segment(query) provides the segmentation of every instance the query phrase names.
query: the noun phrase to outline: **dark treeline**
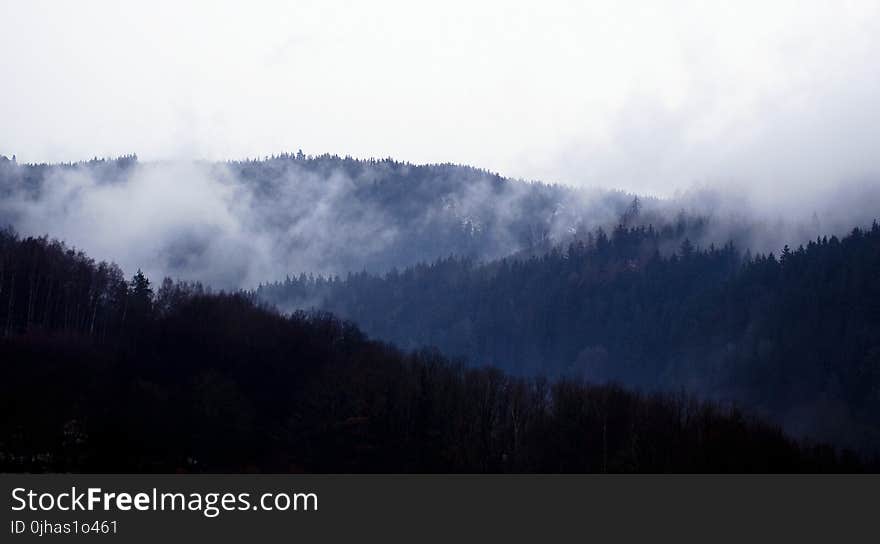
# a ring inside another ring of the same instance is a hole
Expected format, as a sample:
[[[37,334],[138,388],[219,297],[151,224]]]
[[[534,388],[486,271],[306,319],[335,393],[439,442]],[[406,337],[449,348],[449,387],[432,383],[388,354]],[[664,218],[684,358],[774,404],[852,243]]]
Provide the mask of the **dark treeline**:
[[[20,239],[13,230],[0,230],[0,331],[4,337],[26,333],[51,331],[56,334],[64,334],[86,338],[95,343],[116,342],[122,337],[136,336],[149,319],[148,309],[164,309],[182,297],[206,292],[200,284],[165,280],[155,296],[149,281],[139,270],[129,282],[125,279],[122,270],[114,263],[96,262],[82,252],[69,248],[61,242],[44,237]]]
[[[325,471],[329,472],[514,471],[561,472],[614,471],[856,471],[865,468],[854,455],[838,453],[829,446],[797,444],[773,427],[736,412],[681,395],[641,395],[612,386],[591,386],[575,380],[550,381],[512,377],[494,369],[470,369],[429,350],[407,355],[388,345],[366,339],[355,326],[323,313],[282,315],[261,307],[244,294],[209,294],[196,285],[164,283],[156,292],[142,273],[125,282],[116,266],[96,263],[59,243],[3,232],[0,236],[0,305],[3,309],[0,363],[0,470],[120,472],[185,471]]]
[[[683,226],[668,225],[662,228],[620,226],[607,234],[601,231],[573,244],[530,259],[507,259],[481,266],[468,259],[450,258],[379,276],[361,273],[343,279],[301,276],[259,288],[258,297],[283,308],[315,306],[356,322],[366,333],[403,347],[436,346],[443,352],[478,365],[489,364],[519,375],[567,376],[652,390],[687,390],[712,399],[738,402],[774,419],[796,434],[811,434],[874,452],[880,445],[880,230],[876,223],[868,230],[856,229],[843,238],[824,237],[792,250],[786,246],[779,255],[743,255],[733,246],[698,248],[686,239],[671,255],[667,250],[671,240],[680,240]]]

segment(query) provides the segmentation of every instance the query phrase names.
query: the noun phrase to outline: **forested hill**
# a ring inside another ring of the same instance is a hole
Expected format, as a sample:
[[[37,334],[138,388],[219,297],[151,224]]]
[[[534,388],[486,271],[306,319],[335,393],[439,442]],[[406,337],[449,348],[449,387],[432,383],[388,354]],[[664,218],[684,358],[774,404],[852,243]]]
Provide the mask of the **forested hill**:
[[[0,228],[11,226],[24,235],[59,237],[101,259],[116,262],[129,273],[141,267],[151,277],[172,277],[225,289],[250,288],[299,272],[330,275],[364,271],[379,274],[452,255],[486,261],[513,255],[538,255],[554,246],[580,240],[600,226],[609,231],[620,222],[630,226],[686,226],[686,234],[696,245],[734,243],[754,251],[776,251],[785,243],[800,244],[824,234],[844,234],[854,225],[871,221],[880,202],[880,185],[844,186],[817,197],[802,195],[779,203],[751,201],[746,193],[698,188],[663,199],[611,190],[579,188],[510,179],[482,169],[452,164],[412,164],[391,159],[359,159],[329,155],[309,156],[301,152],[241,161],[140,161],[135,155],[62,164],[24,164],[0,155]]]
[[[436,346],[449,356],[463,356],[473,365],[494,365],[520,375],[574,376],[596,382],[614,381],[651,390],[687,390],[717,400],[733,400],[769,416],[797,434],[810,434],[871,450],[880,446],[880,230],[876,223],[868,230],[855,229],[844,238],[823,237],[795,249],[784,248],[780,255],[743,255],[733,246],[698,248],[686,239],[672,256],[661,251],[678,234],[669,229],[619,227],[539,257],[479,265],[470,260],[451,258],[379,276],[362,273],[336,280],[304,275],[258,289],[259,297],[283,308],[315,306],[354,321],[368,334],[406,348]]]
[[[313,157],[298,153],[253,160],[222,162],[139,162],[135,156],[58,165],[26,165],[0,156],[0,227],[10,225],[23,234],[60,236],[102,259],[113,260],[130,272],[140,267],[152,275],[199,281],[221,288],[251,287],[283,276],[291,270],[336,274],[363,270],[380,272],[454,254],[488,260],[557,243],[601,225],[614,224],[631,205],[635,196],[617,191],[590,191],[508,179],[481,169],[449,164],[414,165],[389,159],[365,160],[327,155]],[[643,198],[639,207],[646,218],[659,214],[659,200]]]
[[[286,317],[260,307],[243,295],[211,294],[197,285],[165,282],[156,290],[142,273],[126,281],[114,264],[98,263],[60,243],[0,233],[0,471],[153,472],[189,471],[444,472],[542,472],[637,471],[717,472],[856,471],[866,468],[852,454],[841,455],[829,446],[798,444],[777,429],[730,409],[696,401],[686,396],[638,395],[619,388],[516,378],[491,369],[467,369],[427,350],[409,356],[388,345],[366,340],[356,327],[325,314],[296,314]]]
[[[510,179],[485,170],[454,164],[412,164],[391,159],[357,159],[332,155],[307,156],[301,152],[241,161],[141,161],[134,155],[66,164],[22,164],[0,155],[0,227],[11,226],[24,235],[60,237],[100,259],[116,262],[129,273],[141,267],[151,277],[173,277],[226,289],[249,288],[299,272],[332,275],[363,271],[379,274],[452,255],[486,261],[514,255],[539,255],[556,245],[582,240],[599,226],[611,231],[615,225],[664,227],[685,225],[684,234],[697,245],[723,244],[732,239],[739,247],[759,251],[777,250],[784,243],[803,243],[822,234],[841,234],[867,217],[873,218],[880,196],[876,186],[830,194],[820,200],[794,199],[785,207],[754,206],[745,195],[704,189],[665,198],[638,196],[621,191],[579,188]],[[668,254],[682,241],[672,241]]]

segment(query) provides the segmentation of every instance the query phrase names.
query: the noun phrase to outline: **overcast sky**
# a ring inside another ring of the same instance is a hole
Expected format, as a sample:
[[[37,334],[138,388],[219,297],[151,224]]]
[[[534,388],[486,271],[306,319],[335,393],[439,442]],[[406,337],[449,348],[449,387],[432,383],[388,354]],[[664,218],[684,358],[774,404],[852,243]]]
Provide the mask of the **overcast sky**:
[[[743,185],[781,193],[803,186],[826,186],[880,172],[880,3],[835,1],[623,2],[419,2],[53,2],[0,0],[0,154],[17,155],[20,161],[64,161],[136,152],[142,159],[254,157],[302,148],[305,152],[394,157],[415,162],[459,162],[485,167],[510,176],[580,185],[618,187],[664,195],[696,183]]]

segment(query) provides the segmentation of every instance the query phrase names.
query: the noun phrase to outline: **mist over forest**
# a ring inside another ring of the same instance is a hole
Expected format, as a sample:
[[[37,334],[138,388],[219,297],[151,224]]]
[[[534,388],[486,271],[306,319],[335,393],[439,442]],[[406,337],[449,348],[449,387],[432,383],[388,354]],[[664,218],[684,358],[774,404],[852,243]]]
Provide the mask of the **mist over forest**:
[[[12,158],[0,157],[0,223],[28,235],[57,237],[99,259],[116,261],[129,274],[141,268],[151,277],[198,281],[219,289],[252,288],[298,274],[341,275],[363,271],[379,273],[455,255],[487,262],[507,256],[536,254],[579,240],[600,227],[610,232],[617,224],[662,226],[685,222],[692,226],[679,240],[669,240],[663,252],[673,252],[685,236],[700,248],[732,242],[742,250],[777,254],[785,244],[795,247],[823,235],[844,234],[854,226],[869,226],[880,206],[880,184],[860,179],[831,186],[800,190],[771,201],[740,190],[698,185],[665,199],[604,188],[580,188],[505,178],[485,170],[452,164],[417,165],[390,159],[357,159],[332,155],[307,156],[300,152],[260,159],[222,162],[192,161],[140,162],[135,155],[65,164],[20,164]]]
[[[880,69],[880,3],[875,0],[688,0],[408,1],[264,0],[237,2],[0,1],[0,472],[275,473],[880,472]]]
[[[744,412],[798,440],[817,440],[869,456],[880,450],[880,228],[880,185],[862,179],[804,191],[773,201],[743,191],[703,185],[665,197],[512,179],[471,167],[297,153],[235,161],[140,161],[135,155],[58,164],[21,164],[13,157],[0,157],[0,223],[6,228],[0,268],[0,321],[9,354],[30,361],[59,338],[81,338],[68,350],[78,358],[107,360],[113,380],[136,379],[134,389],[175,387],[167,366],[150,370],[149,357],[178,360],[175,350],[192,354],[187,320],[228,310],[268,324],[283,318],[262,341],[282,345],[288,325],[306,337],[339,318],[346,338],[387,342],[388,353],[363,345],[376,366],[434,348],[439,352],[411,364],[430,369],[435,355],[448,378],[466,389],[486,379],[502,392],[540,380],[595,388],[576,391],[587,403],[624,387],[640,407],[641,395],[693,394],[693,402],[663,397],[663,411],[706,401],[723,418]],[[177,404],[214,402],[231,422],[211,421],[212,432],[233,434],[244,442],[255,434],[253,417],[268,417],[260,397],[269,385],[254,386],[245,367],[228,367],[193,354],[193,390],[177,391]],[[72,454],[46,434],[9,441],[3,454],[11,467],[23,467],[23,452],[54,451],[38,469],[97,466],[105,451]],[[460,458],[408,459],[390,470],[545,470],[553,461],[522,456],[515,465],[498,464],[492,448]],[[341,456],[335,465],[317,460],[335,439],[324,435],[312,451],[271,446],[274,455],[292,455],[290,467],[373,470],[383,465]],[[332,417],[309,403],[326,390],[334,359],[352,354],[326,355],[317,337],[322,385],[309,384],[299,405],[270,410],[310,410],[319,419],[372,417],[360,407]],[[74,425],[79,433],[109,437],[106,427],[83,431],[85,412],[60,405],[52,429]],[[339,431],[350,440],[387,434],[388,418],[404,417],[374,406],[386,419]],[[360,362],[346,363],[349,390],[337,394],[357,396],[369,370]],[[615,470],[680,469],[647,457],[623,458]],[[154,458],[130,444],[139,468],[180,466],[180,457]],[[378,387],[403,387],[400,395],[430,394],[449,411],[447,391],[374,383]],[[792,448],[790,460],[804,455],[803,467],[844,461]],[[279,468],[259,451],[235,445],[258,466]],[[212,460],[214,469],[241,470],[240,460],[228,456]],[[196,447],[203,459],[212,434],[200,447],[165,436],[184,452]],[[11,384],[29,379],[27,369],[9,367]],[[302,364],[302,346],[287,346],[290,357]],[[319,431],[304,423],[289,438]],[[284,374],[283,361],[272,359],[270,371]],[[649,425],[623,441],[658,431]],[[540,404],[543,393],[532,391],[529,402]],[[546,430],[536,419],[533,440]],[[762,436],[761,426],[740,431]],[[492,381],[499,370],[511,381]],[[137,368],[125,370],[131,356]]]

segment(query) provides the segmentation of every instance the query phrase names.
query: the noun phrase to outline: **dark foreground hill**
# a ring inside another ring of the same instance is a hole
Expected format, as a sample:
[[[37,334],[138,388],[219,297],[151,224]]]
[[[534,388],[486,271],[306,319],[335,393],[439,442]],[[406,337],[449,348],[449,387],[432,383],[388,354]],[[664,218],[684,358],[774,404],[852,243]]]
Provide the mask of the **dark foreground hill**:
[[[492,369],[468,369],[431,351],[409,354],[365,338],[355,327],[325,314],[296,314],[286,317],[262,308],[243,295],[207,294],[198,285],[164,283],[155,293],[144,275],[126,283],[114,265],[98,264],[60,244],[41,239],[20,239],[8,232],[0,235],[0,415],[0,471],[78,471],[101,472],[208,471],[454,472],[467,471],[587,472],[592,471],[853,471],[865,468],[853,456],[841,455],[829,446],[806,446],[788,439],[780,430],[730,409],[696,401],[684,395],[639,395],[611,386],[592,386],[569,380],[553,382],[513,377]]]

